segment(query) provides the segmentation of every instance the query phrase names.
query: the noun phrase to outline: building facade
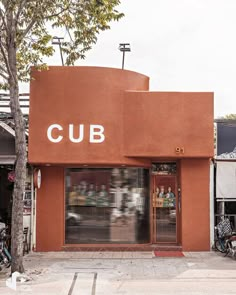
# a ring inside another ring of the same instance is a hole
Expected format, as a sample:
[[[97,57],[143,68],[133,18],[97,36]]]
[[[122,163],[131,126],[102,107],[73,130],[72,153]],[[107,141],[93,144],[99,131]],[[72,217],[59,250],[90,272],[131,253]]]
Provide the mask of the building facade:
[[[41,187],[36,190],[36,251],[51,251],[111,249],[147,249],[154,246],[178,247],[186,251],[204,251],[210,249],[210,202],[209,198],[210,160],[213,156],[213,93],[197,92],[149,92],[149,77],[138,73],[119,69],[91,67],[50,67],[49,71],[32,72],[33,79],[31,83],[29,121],[29,163],[40,169],[42,177]]]

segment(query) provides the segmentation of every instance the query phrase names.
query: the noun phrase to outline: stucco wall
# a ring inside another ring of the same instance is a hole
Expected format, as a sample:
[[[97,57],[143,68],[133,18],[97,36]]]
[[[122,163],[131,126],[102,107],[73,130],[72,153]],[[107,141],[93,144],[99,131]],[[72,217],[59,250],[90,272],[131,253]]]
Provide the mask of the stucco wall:
[[[129,91],[125,93],[124,108],[124,154],[128,156],[145,157],[178,157],[182,158],[193,157],[209,157],[213,156],[213,93],[189,92],[137,92]],[[179,148],[181,152],[175,152]]]
[[[125,90],[148,90],[149,84],[149,78],[139,73],[117,69],[89,67],[50,67],[49,71],[33,72],[34,79],[31,83],[30,106],[29,117],[30,115],[29,128],[29,162],[34,163],[91,164],[101,164],[105,163],[116,164],[139,164],[142,160],[134,159],[125,159],[123,156],[123,102]],[[89,129],[91,124],[100,125],[104,126],[105,141],[101,143],[93,143],[89,142]],[[78,128],[80,124],[84,124],[84,138],[82,142],[78,143],[72,143],[69,139],[68,133],[69,124],[75,125],[75,137],[78,137]],[[59,133],[63,138],[62,142],[56,143],[50,142],[47,137],[47,129],[52,124],[59,124],[63,127],[63,131],[53,130],[53,136],[57,137]]]
[[[210,179],[209,160],[205,159],[187,159],[181,161],[181,192],[182,204],[181,208],[182,224],[182,246],[184,251],[209,251],[210,247],[210,219],[209,215],[210,209],[209,194],[210,186],[209,188]]]
[[[60,251],[63,243],[64,237],[64,168],[60,167],[41,167],[42,179],[42,183],[41,188],[37,190],[37,197],[36,238],[36,251]]]
[[[36,164],[96,164],[101,165],[105,164],[116,165],[150,165],[150,158],[171,157],[183,158],[192,157],[213,157],[213,93],[155,92],[148,92],[149,78],[141,74],[129,71],[117,69],[86,67],[51,67],[49,71],[33,72],[34,79],[31,83],[29,133],[29,162]],[[100,143],[90,142],[90,125],[99,125],[103,127],[105,139]],[[84,132],[83,141],[75,143],[69,139],[69,124],[74,126],[73,134],[76,139],[83,132],[79,132],[79,126],[83,125]],[[47,131],[52,124],[58,124],[62,130],[54,127],[51,133],[53,138],[63,137],[58,143],[48,140]]]

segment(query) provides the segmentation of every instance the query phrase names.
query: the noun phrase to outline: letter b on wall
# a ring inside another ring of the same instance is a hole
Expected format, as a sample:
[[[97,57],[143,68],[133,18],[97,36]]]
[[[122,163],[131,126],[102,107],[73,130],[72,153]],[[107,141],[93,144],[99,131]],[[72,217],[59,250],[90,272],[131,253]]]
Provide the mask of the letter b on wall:
[[[104,127],[101,125],[90,125],[90,137],[89,142],[94,143],[100,143],[104,141],[105,139],[104,131]]]

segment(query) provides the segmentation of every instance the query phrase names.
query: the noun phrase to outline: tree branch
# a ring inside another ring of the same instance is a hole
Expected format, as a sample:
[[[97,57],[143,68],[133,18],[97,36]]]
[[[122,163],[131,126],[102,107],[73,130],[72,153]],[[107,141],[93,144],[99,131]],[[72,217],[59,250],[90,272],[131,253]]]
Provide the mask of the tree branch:
[[[4,67],[0,65],[0,70],[6,74],[8,74],[8,73]]]
[[[36,19],[34,17],[33,15],[32,20],[29,24],[24,31],[22,36],[21,37],[23,40],[25,38],[28,33],[32,28],[36,22]]]
[[[38,11],[36,7],[35,12],[32,18],[32,20],[25,29],[21,38],[24,39],[37,21],[35,15],[36,17],[37,11]],[[61,9],[61,11],[55,14],[50,15],[46,17],[45,18],[45,19],[49,19],[58,16],[69,9],[72,2],[72,0],[70,0],[69,4],[64,8]],[[22,7],[20,8],[19,9],[17,14],[16,21],[17,23],[21,10],[22,12],[23,7],[26,2],[28,0],[22,0],[21,5]],[[38,1],[36,5],[37,7],[38,5],[39,2]]]
[[[8,81],[9,77],[4,74],[0,71],[0,76],[3,78]]]
[[[28,25],[24,31],[22,37],[23,40],[27,35],[28,33],[32,28],[36,22],[36,16],[38,9],[39,5],[39,1],[37,1],[36,4],[35,10],[33,16],[32,15],[32,20]],[[22,0],[21,4],[23,2],[24,4],[25,0]],[[20,11],[20,8],[19,9]]]
[[[16,15],[15,22],[16,20],[16,26],[18,23],[18,21],[21,13],[27,1],[28,0],[21,0],[20,5],[19,3],[19,8]]]
[[[63,9],[59,12],[48,16],[45,18],[48,19],[59,16],[61,14],[69,9],[72,2],[72,0],[70,0],[70,1],[66,7],[65,8],[61,8]]]
[[[29,24],[24,31],[23,36],[22,34],[22,39],[24,39],[28,33],[32,28],[36,22],[36,17],[35,19],[36,12],[32,18],[31,24],[30,22]],[[48,16],[45,18],[47,19],[57,16],[64,12],[64,11],[68,10],[69,7],[67,6],[66,8],[62,9],[59,13]]]
[[[0,50],[2,54],[6,67],[7,67],[8,75],[12,77],[16,83],[16,80],[14,76],[11,71],[9,64],[8,59],[3,47],[1,40],[1,35],[0,38]]]
[[[7,26],[3,13],[2,9],[0,9],[0,17],[2,21],[2,23],[4,27],[4,28],[6,31],[7,33],[8,31]]]
[[[71,42],[73,42],[73,39],[71,35],[70,31],[68,27],[66,27],[66,29],[70,38]]]

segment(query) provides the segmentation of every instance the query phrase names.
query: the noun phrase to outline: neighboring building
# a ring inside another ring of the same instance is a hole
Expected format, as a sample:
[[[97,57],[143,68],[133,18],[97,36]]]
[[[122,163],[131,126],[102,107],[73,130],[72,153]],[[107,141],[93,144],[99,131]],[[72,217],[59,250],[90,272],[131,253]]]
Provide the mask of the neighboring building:
[[[15,133],[12,128],[2,121],[0,121],[0,219],[6,223],[10,223],[11,219],[11,215],[12,193],[14,181],[14,166],[16,157],[15,154]]]
[[[219,217],[223,215],[227,215],[230,219],[235,230],[236,228],[236,120],[224,119],[216,119],[216,132],[217,154],[215,158],[215,170],[216,174],[215,179],[216,186],[215,195],[215,223],[218,223],[220,218]]]
[[[14,127],[13,120],[10,114],[4,112],[0,112],[0,221],[2,220],[9,228],[10,231],[11,229],[12,199],[13,187],[14,189],[15,171],[14,173],[15,167],[16,156],[15,149],[15,132]],[[32,223],[31,216],[31,205],[32,201],[31,198],[33,194],[31,192],[31,169],[27,164],[27,173],[25,190],[23,198],[24,198],[23,217],[23,226],[28,228],[30,237],[30,227]],[[28,238],[29,244],[30,242]]]
[[[210,200],[209,196],[210,184],[210,160],[213,156],[213,93],[167,92],[149,92],[149,78],[139,73],[119,69],[88,67],[51,67],[48,71],[33,71],[31,85],[29,121],[29,163],[40,169],[42,176],[41,187],[36,190],[36,251],[46,251],[118,249],[149,249],[154,246],[175,247],[188,251],[206,251],[210,249]]]

